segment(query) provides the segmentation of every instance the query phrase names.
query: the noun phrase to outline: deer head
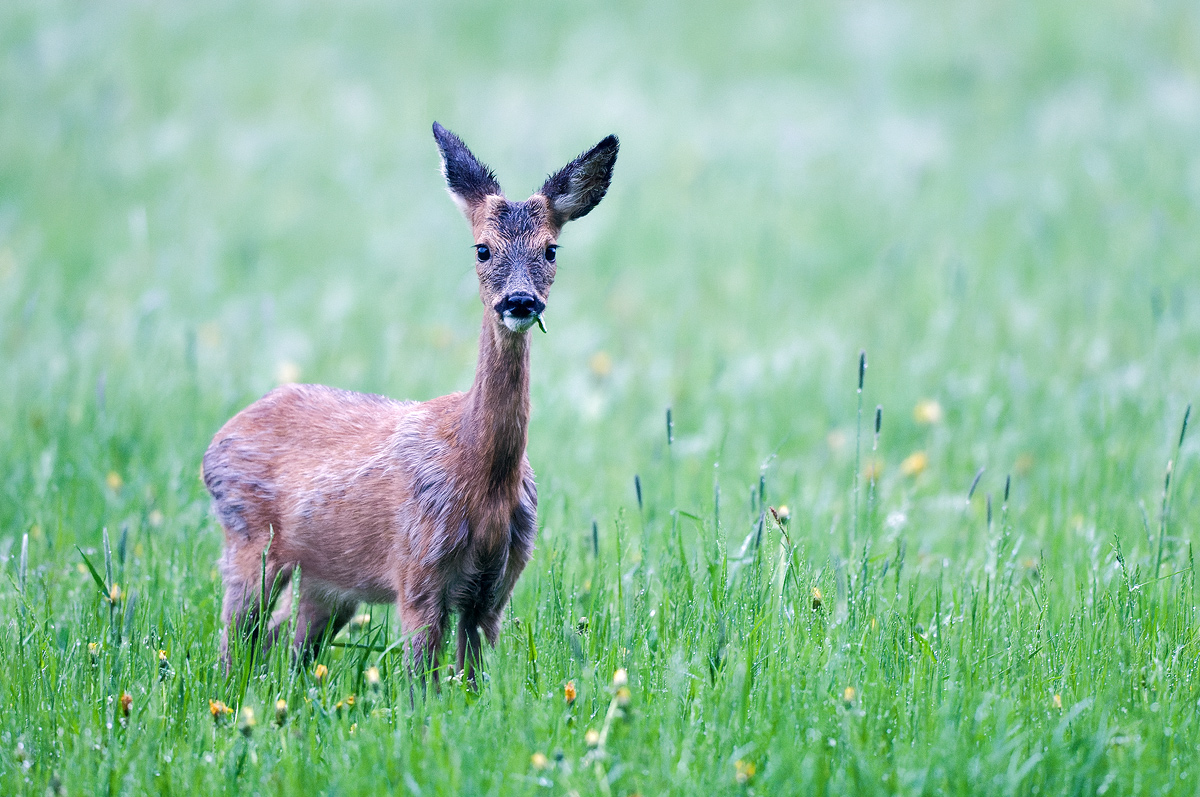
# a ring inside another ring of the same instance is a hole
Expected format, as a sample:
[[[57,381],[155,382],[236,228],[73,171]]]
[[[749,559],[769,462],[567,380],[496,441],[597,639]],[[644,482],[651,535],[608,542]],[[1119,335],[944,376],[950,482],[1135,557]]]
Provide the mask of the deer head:
[[[495,312],[495,324],[515,334],[525,334],[543,314],[556,270],[556,243],[563,225],[590,212],[605,195],[610,184],[619,145],[617,137],[610,135],[549,177],[538,191],[524,201],[512,202],[505,197],[492,171],[475,157],[456,135],[435,122],[432,129],[442,157],[442,169],[449,193],[471,225],[475,243],[475,262],[483,305]]]

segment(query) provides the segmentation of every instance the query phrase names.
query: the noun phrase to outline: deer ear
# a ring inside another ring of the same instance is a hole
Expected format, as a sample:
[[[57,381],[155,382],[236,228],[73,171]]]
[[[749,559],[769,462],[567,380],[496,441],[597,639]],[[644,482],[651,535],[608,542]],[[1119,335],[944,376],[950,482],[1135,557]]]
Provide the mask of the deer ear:
[[[459,137],[435,122],[433,126],[433,133],[441,155],[441,167],[451,198],[470,221],[474,208],[479,207],[488,195],[502,195],[502,191],[492,171],[474,156]]]
[[[547,179],[539,193],[544,195],[553,214],[556,225],[560,227],[569,221],[582,217],[591,211],[605,195],[610,184],[619,146],[617,136],[610,135]]]

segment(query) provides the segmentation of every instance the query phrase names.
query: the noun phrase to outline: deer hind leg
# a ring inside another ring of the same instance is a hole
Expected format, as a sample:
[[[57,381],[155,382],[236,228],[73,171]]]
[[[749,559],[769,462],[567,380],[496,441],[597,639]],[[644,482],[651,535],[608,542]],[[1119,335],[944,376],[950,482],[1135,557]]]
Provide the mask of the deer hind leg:
[[[227,674],[231,671],[230,632],[242,638],[246,650],[253,650],[261,643],[265,652],[272,640],[271,636],[260,634],[260,613],[270,612],[271,605],[280,588],[290,578],[290,570],[284,572],[265,555],[266,544],[261,550],[247,540],[235,545],[227,533],[227,542],[220,564],[225,591],[222,608],[223,631],[220,648],[220,655]]]

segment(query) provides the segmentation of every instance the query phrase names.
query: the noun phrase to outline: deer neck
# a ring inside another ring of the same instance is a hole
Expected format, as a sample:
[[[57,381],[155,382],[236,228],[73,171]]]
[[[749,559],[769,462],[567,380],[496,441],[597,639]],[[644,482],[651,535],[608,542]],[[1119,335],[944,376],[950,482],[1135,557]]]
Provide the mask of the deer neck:
[[[525,453],[530,406],[529,386],[530,346],[528,333],[514,333],[499,326],[491,315],[485,312],[480,338],[476,373],[473,385],[465,397],[464,424],[474,457],[492,490],[515,487],[520,481],[520,466]]]

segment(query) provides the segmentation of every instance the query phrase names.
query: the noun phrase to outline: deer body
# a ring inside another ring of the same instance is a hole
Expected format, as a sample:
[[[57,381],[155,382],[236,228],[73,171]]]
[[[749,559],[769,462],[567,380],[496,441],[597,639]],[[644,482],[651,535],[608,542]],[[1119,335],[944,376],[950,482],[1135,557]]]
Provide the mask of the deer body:
[[[359,602],[394,602],[418,667],[434,667],[450,614],[460,615],[456,663],[470,678],[480,657],[479,630],[494,645],[505,605],[535,546],[537,497],[534,475],[525,454],[529,413],[530,329],[543,311],[555,270],[555,242],[563,224],[590,211],[606,193],[617,152],[617,140],[611,136],[549,178],[540,191],[522,203],[506,200],[492,175],[452,133],[434,125],[448,189],[472,225],[484,312],[475,379],[470,390],[422,402],[404,402],[316,385],[288,385],[276,389],[235,416],[217,433],[203,459],[203,475],[227,540],[220,564],[225,586],[223,659],[229,667],[228,636],[232,629],[252,632],[273,587],[287,583],[298,564],[302,572],[294,647],[300,655],[313,652],[326,631],[334,632],[350,618]],[[274,643],[293,607],[279,607],[261,640],[266,647]]]

